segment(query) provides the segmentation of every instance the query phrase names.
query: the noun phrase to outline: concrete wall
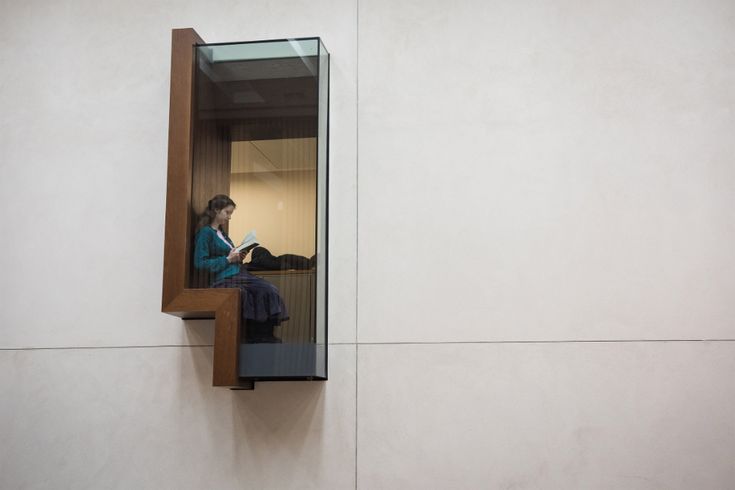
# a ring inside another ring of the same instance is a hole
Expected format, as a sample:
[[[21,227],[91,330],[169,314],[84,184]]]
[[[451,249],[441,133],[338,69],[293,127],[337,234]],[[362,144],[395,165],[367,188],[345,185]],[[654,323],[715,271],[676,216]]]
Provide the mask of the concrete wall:
[[[0,27],[0,206],[7,222],[0,245],[0,488],[288,488],[721,489],[735,487],[735,321],[735,164],[735,4],[722,0],[629,2],[611,1],[465,2],[362,0],[207,2],[77,1],[4,3]],[[183,321],[160,313],[171,27],[193,27],[209,42],[320,35],[331,52],[330,380],[325,383],[261,383],[253,393],[211,389],[211,321]]]

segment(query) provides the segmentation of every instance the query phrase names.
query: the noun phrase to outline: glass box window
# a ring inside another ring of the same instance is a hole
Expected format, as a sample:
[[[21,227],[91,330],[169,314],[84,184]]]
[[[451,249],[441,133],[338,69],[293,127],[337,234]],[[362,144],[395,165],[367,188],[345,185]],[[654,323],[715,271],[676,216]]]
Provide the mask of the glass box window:
[[[319,38],[290,40],[200,45],[196,47],[195,98],[193,121],[192,188],[192,251],[189,288],[236,288],[240,290],[242,323],[239,368],[240,377],[251,380],[326,378],[326,290],[328,142],[328,54]]]

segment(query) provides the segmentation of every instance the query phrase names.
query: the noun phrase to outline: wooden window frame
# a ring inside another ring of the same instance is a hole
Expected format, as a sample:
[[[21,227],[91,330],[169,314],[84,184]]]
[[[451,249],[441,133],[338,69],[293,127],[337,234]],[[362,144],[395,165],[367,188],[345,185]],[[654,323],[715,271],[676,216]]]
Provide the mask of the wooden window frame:
[[[190,237],[191,223],[193,144],[193,115],[195,59],[195,46],[204,42],[193,28],[172,29],[172,44],[169,123],[167,187],[164,249],[162,299],[162,312],[185,318],[215,318],[215,328],[213,358],[213,385],[247,389],[253,389],[254,382],[240,379],[238,371],[238,360],[240,340],[240,289],[195,289],[187,288],[190,272],[191,241]]]

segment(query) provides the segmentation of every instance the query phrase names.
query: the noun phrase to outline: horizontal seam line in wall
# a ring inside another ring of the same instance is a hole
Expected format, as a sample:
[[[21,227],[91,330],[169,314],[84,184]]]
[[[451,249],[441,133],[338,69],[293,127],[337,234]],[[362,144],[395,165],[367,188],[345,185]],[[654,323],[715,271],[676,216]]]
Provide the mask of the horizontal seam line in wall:
[[[596,339],[598,340],[518,340],[496,341],[434,341],[420,342],[416,341],[410,342],[358,342],[359,345],[431,345],[454,344],[556,344],[579,343],[643,343],[666,342],[735,342],[735,339],[729,339],[714,338],[710,339],[628,339],[606,340]]]
[[[115,346],[74,346],[52,347],[22,347],[0,348],[0,351],[14,351],[37,350],[67,350],[112,349],[129,349],[152,348],[176,348],[199,347],[213,347],[213,344],[188,344],[174,345],[167,344],[163,345],[137,345]],[[336,342],[334,343],[330,343],[327,345],[355,345],[355,342]]]
[[[156,348],[178,348],[201,347],[213,347],[213,344],[198,344],[190,345],[184,344],[182,345],[137,345],[115,346],[74,346],[52,347],[28,347],[6,348],[0,348],[0,351],[15,351],[38,350],[80,350],[103,349],[133,349]]]
[[[582,343],[645,343],[668,342],[690,343],[697,342],[735,342],[735,339],[712,338],[712,339],[635,339],[609,340],[553,340],[503,341],[457,341],[413,342],[334,342],[327,345],[443,345],[447,344],[451,345],[496,344],[559,344]],[[138,345],[116,346],[75,346],[53,347],[32,347],[0,348],[0,351],[54,350],[82,350],[105,349],[135,349],[158,348],[184,348],[213,347],[213,344],[192,344],[188,345]]]

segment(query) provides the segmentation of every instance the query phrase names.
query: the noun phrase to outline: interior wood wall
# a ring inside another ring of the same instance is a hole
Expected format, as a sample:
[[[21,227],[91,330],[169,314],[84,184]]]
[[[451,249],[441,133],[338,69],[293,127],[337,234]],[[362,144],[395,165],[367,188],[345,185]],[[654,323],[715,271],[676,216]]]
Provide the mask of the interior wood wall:
[[[192,226],[191,235],[193,239],[201,213],[207,208],[208,202],[212,197],[218,194],[230,194],[231,150],[229,127],[214,121],[197,121],[195,126],[194,137],[192,171],[192,195],[191,199],[192,217]],[[195,288],[209,287],[212,278],[209,273],[197,270],[192,265],[189,286]]]

